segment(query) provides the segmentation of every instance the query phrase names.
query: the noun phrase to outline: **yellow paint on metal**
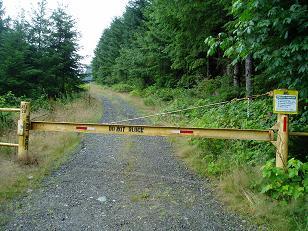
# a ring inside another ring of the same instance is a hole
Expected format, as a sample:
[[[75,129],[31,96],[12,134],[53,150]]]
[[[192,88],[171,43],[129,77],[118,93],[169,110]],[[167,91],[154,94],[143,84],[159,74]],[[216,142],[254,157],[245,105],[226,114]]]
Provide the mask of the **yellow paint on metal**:
[[[0,112],[20,112],[20,109],[18,108],[0,108]]]
[[[308,136],[308,132],[289,132],[289,135],[292,136]]]
[[[14,147],[18,147],[18,144],[6,143],[0,142],[0,146]]]
[[[18,138],[19,143],[18,148],[18,159],[21,160],[26,160],[28,157],[29,136],[30,122],[30,103],[28,102],[21,102],[20,117],[19,127],[17,133],[19,136],[19,140]]]
[[[85,123],[50,122],[36,121],[32,121],[30,129],[36,131],[49,131],[68,132],[91,133],[116,134],[129,135],[159,136],[179,136],[202,137],[208,138],[227,139],[255,140],[262,141],[274,141],[274,132],[271,130],[235,129],[223,129],[201,128],[192,128],[170,127],[161,127],[142,125],[101,124]]]

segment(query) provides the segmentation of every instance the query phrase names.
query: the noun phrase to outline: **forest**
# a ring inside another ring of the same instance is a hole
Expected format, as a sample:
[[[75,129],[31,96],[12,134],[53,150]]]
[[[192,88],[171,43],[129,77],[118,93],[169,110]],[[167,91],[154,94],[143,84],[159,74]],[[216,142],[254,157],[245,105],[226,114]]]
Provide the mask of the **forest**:
[[[228,0],[210,1],[193,1],[175,0],[166,2],[161,0],[142,0],[131,2],[122,17],[114,19],[109,28],[104,31],[95,52],[93,63],[94,75],[97,80],[105,84],[113,84],[121,82],[129,83],[142,88],[153,85],[161,87],[174,87],[191,88],[205,79],[220,79],[228,75],[228,80],[233,89],[233,94],[244,94],[246,89],[246,95],[262,92],[276,88],[290,88],[299,90],[303,100],[307,97],[308,92],[307,83],[307,5],[302,1],[232,1]]]
[[[277,117],[272,112],[272,101],[271,97],[254,99],[255,95],[261,95],[276,89],[295,89],[299,91],[299,114],[291,117],[290,131],[308,131],[308,109],[308,66],[307,5],[305,1],[297,0],[277,0],[273,1],[259,0],[242,1],[238,0],[210,0],[206,1],[196,0],[135,0],[130,2],[122,16],[115,18],[109,27],[103,31],[92,61],[93,74],[96,82],[120,92],[128,92],[132,95],[144,98],[145,105],[158,106],[163,111],[183,109],[204,104],[229,100],[236,98],[247,97],[248,102],[230,103],[223,107],[208,108],[197,111],[186,111],[177,116],[162,119],[176,125],[187,126],[248,128],[269,129],[275,122]],[[237,186],[229,182],[236,182],[254,195],[268,195],[267,199],[259,199],[259,206],[253,207],[253,216],[262,217],[262,222],[273,222],[276,230],[300,230],[307,226],[307,220],[303,216],[305,209],[300,205],[308,189],[307,174],[308,172],[306,138],[291,138],[289,146],[290,152],[287,172],[274,167],[274,151],[273,146],[252,142],[193,139],[189,143],[198,148],[185,155],[186,160],[200,174],[208,176],[219,176],[225,190],[243,200],[233,200],[234,207],[237,202],[238,209],[243,210],[243,201],[247,195],[240,192]],[[260,206],[262,200],[264,204],[270,197],[273,201],[264,207]],[[276,222],[281,217],[290,216],[284,221]],[[232,204],[232,200],[227,201]]]
[[[67,13],[65,8],[60,6],[58,8],[51,11],[47,8],[47,0],[41,0],[29,15],[22,11],[16,19],[12,19],[6,15],[2,0],[0,0],[0,99],[0,104],[11,104],[14,97],[26,97],[30,99],[44,98],[55,98],[78,90],[81,82],[80,79],[82,71],[81,58],[78,52],[79,48],[78,41],[78,32],[75,27],[75,20]]]

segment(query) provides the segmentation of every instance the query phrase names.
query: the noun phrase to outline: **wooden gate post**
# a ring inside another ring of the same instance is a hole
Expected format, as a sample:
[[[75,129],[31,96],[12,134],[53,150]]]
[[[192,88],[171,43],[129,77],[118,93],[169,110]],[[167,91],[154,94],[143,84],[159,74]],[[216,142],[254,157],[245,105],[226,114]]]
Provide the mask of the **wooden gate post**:
[[[288,115],[284,114],[277,114],[277,118],[278,132],[277,140],[276,163],[276,167],[281,168],[287,169],[288,153],[288,128]]]
[[[28,151],[29,139],[30,119],[30,103],[28,102],[21,102],[20,113],[20,118],[18,122],[18,133],[19,137],[18,148],[18,159],[21,160],[27,160],[28,158]]]

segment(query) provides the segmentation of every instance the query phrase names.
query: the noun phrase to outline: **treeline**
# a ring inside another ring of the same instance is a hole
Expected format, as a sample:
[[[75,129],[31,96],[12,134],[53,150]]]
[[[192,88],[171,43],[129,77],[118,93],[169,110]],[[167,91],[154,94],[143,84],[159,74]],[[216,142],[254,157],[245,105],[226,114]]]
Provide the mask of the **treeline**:
[[[77,43],[78,39],[78,32],[76,31],[74,19],[67,13],[65,8],[59,7],[49,12],[47,5],[47,0],[43,0],[39,1],[35,9],[32,10],[31,15],[26,15],[22,11],[17,19],[12,20],[6,15],[2,0],[0,0],[0,95],[4,95],[10,92],[17,96],[24,96],[32,98],[40,97],[43,95],[50,97],[57,97],[78,90],[80,82],[81,72],[80,55],[77,53],[79,48]]]
[[[115,18],[108,29],[103,32],[95,51],[95,56],[92,62],[94,78],[104,84],[126,83],[142,88],[152,85],[159,87],[170,87],[191,88],[203,81],[211,79],[217,80],[217,88],[226,83],[229,85],[227,97],[232,97],[240,95],[249,95],[267,91],[276,88],[289,88],[299,90],[303,100],[308,97],[308,67],[307,6],[304,1],[296,0],[291,1],[287,0],[270,1],[256,0],[249,1],[213,0],[202,1],[196,0],[136,0],[130,2],[122,17]]]

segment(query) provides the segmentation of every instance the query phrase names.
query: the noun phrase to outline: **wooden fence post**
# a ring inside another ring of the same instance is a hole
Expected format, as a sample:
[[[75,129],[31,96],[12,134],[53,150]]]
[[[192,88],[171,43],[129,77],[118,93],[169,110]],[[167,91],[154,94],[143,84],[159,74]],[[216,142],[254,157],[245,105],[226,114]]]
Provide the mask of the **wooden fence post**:
[[[278,133],[277,140],[276,163],[276,167],[281,168],[287,169],[288,153],[288,128],[288,115],[282,114],[278,114],[277,117]]]
[[[30,119],[30,103],[28,102],[21,102],[20,113],[20,118],[18,122],[18,133],[19,137],[18,148],[18,160],[27,160],[28,158],[28,151],[29,139]]]

